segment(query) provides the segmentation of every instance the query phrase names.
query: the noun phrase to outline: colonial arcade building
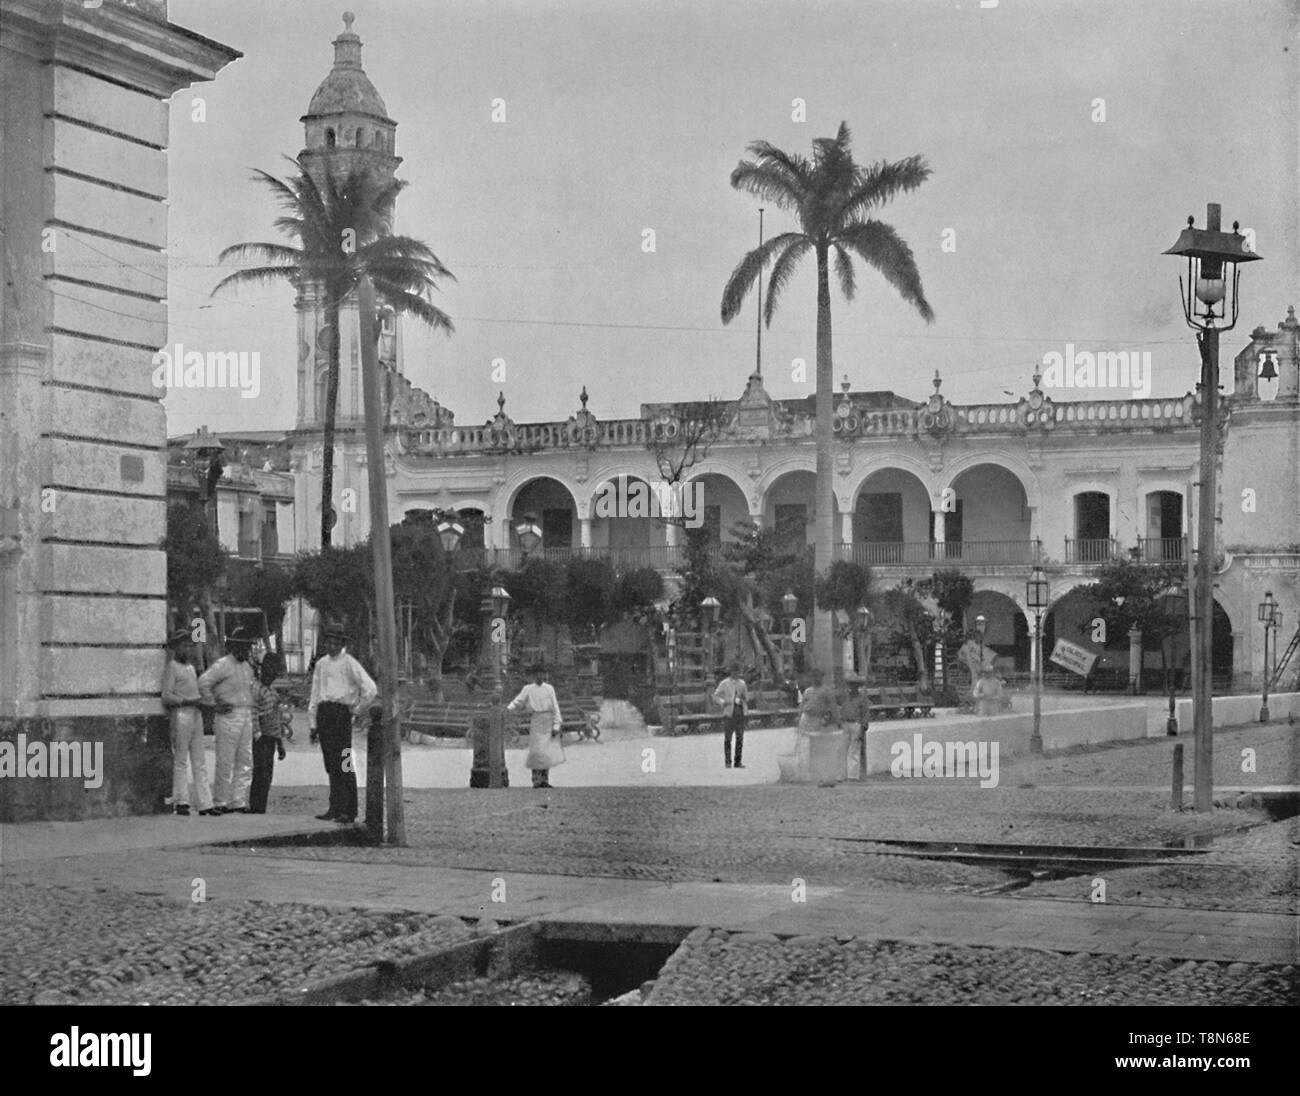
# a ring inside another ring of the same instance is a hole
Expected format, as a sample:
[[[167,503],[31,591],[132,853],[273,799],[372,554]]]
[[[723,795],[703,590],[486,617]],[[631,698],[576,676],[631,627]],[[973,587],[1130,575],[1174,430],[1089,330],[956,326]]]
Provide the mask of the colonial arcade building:
[[[1044,636],[1080,637],[1096,567],[1118,557],[1158,562],[1187,560],[1199,459],[1198,397],[1055,401],[1035,375],[1020,398],[1003,403],[952,404],[937,373],[930,392],[854,391],[846,378],[836,405],[834,471],[840,555],[871,566],[878,586],[956,566],[972,577],[977,593],[969,613],[986,617],[985,643],[998,651],[1008,668],[1029,668],[1033,616],[1024,606],[1026,578],[1041,563],[1051,581]],[[607,556],[619,566],[654,566],[670,573],[680,562],[679,528],[653,517],[607,516],[598,499],[619,477],[658,481],[654,443],[674,444],[687,405],[646,403],[635,418],[602,417],[599,391],[575,393],[575,412],[560,422],[517,422],[503,393],[495,417],[481,425],[456,425],[452,412],[404,378],[399,318],[384,319],[380,356],[386,377],[386,466],[390,515],[433,509],[459,511],[476,543],[506,567],[523,556],[516,529],[527,518],[542,531],[541,552],[554,556],[582,553]],[[1291,308],[1274,330],[1257,327],[1236,356],[1223,424],[1219,487],[1214,665],[1217,680],[1244,684],[1263,672],[1263,639],[1255,607],[1270,590],[1293,628],[1300,605],[1300,376],[1300,324]],[[721,433],[686,478],[699,489],[705,527],[719,543],[743,520],[811,538],[815,457],[813,399],[775,400],[755,374],[726,409]],[[396,124],[361,66],[361,44],[350,22],[334,43],[336,60],[303,117],[310,170],[338,171],[362,162],[389,176],[397,166]],[[297,424],[289,438],[295,482],[295,544],[319,545],[322,404],[327,356],[318,342],[324,322],[315,292],[305,285],[297,304],[299,339]],[[336,545],[356,544],[369,534],[356,303],[344,308],[335,477]],[[1200,368],[1191,336],[1186,348],[1189,383]],[[292,637],[310,650],[312,636]]]

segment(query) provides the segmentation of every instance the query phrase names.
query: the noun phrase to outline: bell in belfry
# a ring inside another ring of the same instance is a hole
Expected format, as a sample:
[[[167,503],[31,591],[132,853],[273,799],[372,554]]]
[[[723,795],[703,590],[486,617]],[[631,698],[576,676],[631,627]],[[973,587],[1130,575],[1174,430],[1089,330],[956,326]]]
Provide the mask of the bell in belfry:
[[[1274,350],[1266,350],[1259,353],[1259,369],[1257,375],[1257,394],[1260,400],[1266,402],[1273,402],[1277,395],[1279,386],[1278,353]]]

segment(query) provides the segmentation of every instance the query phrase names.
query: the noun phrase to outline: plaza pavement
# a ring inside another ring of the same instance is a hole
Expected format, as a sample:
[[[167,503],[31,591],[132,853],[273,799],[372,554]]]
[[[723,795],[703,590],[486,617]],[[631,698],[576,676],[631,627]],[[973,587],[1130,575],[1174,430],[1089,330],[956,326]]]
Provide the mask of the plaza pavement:
[[[31,883],[92,891],[113,889],[189,902],[194,879],[204,879],[208,902],[255,901],[439,914],[513,922],[540,919],[548,932],[568,937],[674,943],[698,926],[767,934],[932,942],[1078,953],[1160,956],[1173,959],[1293,965],[1300,961],[1300,920],[1291,915],[1112,905],[1079,899],[1029,899],[887,888],[876,885],[817,886],[729,883],[672,883],[593,876],[504,873],[454,868],[229,854],[178,844],[196,834],[179,833],[175,818],[102,822],[102,848],[76,854],[71,834],[26,835],[27,824],[5,827],[0,889]],[[287,829],[315,830],[318,824],[271,817],[239,820],[238,831],[222,826],[224,839],[283,835]],[[123,834],[122,848],[105,852],[115,834]],[[26,854],[10,860],[14,848]]]
[[[961,810],[973,790],[905,788],[895,782],[842,788],[814,800],[817,789],[771,791],[745,786],[775,781],[775,757],[793,732],[787,729],[747,733],[746,770],[722,768],[720,734],[680,738],[629,737],[569,746],[555,792],[524,790],[523,750],[510,751],[511,792],[467,792],[469,753],[464,747],[420,746],[403,749],[406,787],[458,788],[431,816],[410,823],[424,833],[421,850],[349,850],[346,858],[317,855],[307,849],[220,851],[211,844],[335,831],[302,808],[323,792],[319,752],[307,743],[305,729],[277,770],[271,815],[212,818],[160,816],[0,826],[0,890],[28,885],[77,889],[149,894],[188,903],[194,879],[205,880],[208,902],[247,901],[418,912],[511,922],[540,919],[555,933],[601,939],[679,940],[698,925],[751,933],[1037,948],[1055,952],[1158,956],[1171,959],[1296,965],[1300,960],[1300,920],[1289,913],[1089,902],[1081,884],[1066,897],[957,893],[937,887],[810,875],[808,882],[673,880],[600,871],[603,853],[588,854],[586,830],[622,849],[621,824],[585,798],[622,801],[651,846],[690,838],[691,828],[726,847],[726,827],[745,826],[743,801],[768,804],[755,838],[764,843],[791,828],[786,816],[811,830],[808,805],[847,795],[829,832],[838,832],[860,803],[900,804],[924,795],[931,811]],[[1060,796],[1101,791],[1147,796],[1168,744],[1156,740],[1059,758],[1023,758],[989,806],[1047,794],[1053,812]],[[1294,731],[1246,727],[1229,733],[1260,744],[1260,785],[1275,784],[1293,748]],[[550,860],[526,853],[492,872],[479,869],[491,859],[471,840],[478,826],[490,833],[518,833],[524,850],[561,840]],[[668,799],[718,799],[692,816],[665,802],[658,817],[643,816],[656,785],[677,786]],[[461,855],[438,839],[452,819],[461,820]],[[1216,769],[1229,778],[1235,763],[1229,751],[1216,751]],[[564,788],[601,784],[611,792],[579,791],[567,806]],[[1031,810],[1015,833],[1032,842]],[[655,772],[645,770],[646,749],[654,749]]]

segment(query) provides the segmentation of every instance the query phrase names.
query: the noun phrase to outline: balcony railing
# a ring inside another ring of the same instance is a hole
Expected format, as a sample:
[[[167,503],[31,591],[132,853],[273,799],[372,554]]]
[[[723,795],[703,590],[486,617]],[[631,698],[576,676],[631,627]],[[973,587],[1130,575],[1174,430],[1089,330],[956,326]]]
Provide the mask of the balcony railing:
[[[1087,565],[1098,565],[1110,562],[1120,558],[1121,552],[1118,542],[1112,538],[1067,538],[1065,540],[1065,560],[1066,564]]]
[[[540,548],[527,552],[520,548],[460,548],[457,553],[458,566],[469,568],[497,567],[506,570],[518,570],[531,558],[562,564],[573,558],[591,558],[608,560],[618,571],[649,567],[659,570],[673,570],[684,564],[686,547],[679,545],[655,545],[650,546],[592,547],[566,547]]]
[[[1172,538],[1139,538],[1138,544],[1142,561],[1150,563],[1179,562],[1186,560],[1186,537],[1174,537]]]
[[[1041,542],[1034,540],[1009,540],[1005,541],[954,541],[941,543],[925,542],[862,542],[838,546],[838,557],[869,566],[942,566],[950,564],[971,565],[1036,564],[1041,556]]]

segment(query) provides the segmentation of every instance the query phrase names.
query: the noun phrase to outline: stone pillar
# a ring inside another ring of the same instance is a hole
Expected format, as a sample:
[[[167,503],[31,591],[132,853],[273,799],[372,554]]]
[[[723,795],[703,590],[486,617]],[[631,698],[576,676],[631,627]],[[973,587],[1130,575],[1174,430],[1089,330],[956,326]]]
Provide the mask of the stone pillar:
[[[584,549],[590,549],[592,546],[592,519],[588,517],[581,517],[579,521],[580,547]]]
[[[933,539],[935,547],[933,554],[936,563],[946,559],[944,547],[946,535],[946,513],[941,507],[933,509],[934,525],[934,535]]]

